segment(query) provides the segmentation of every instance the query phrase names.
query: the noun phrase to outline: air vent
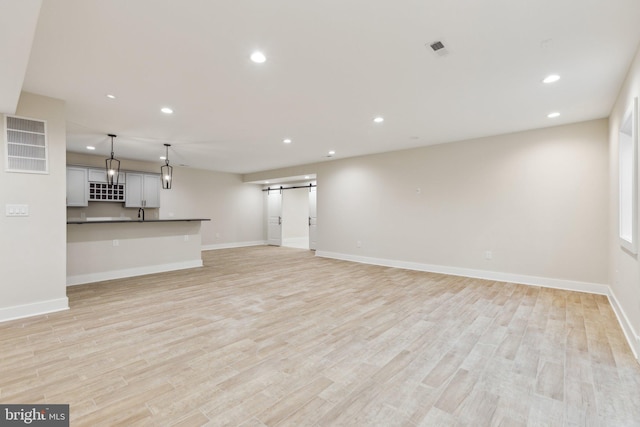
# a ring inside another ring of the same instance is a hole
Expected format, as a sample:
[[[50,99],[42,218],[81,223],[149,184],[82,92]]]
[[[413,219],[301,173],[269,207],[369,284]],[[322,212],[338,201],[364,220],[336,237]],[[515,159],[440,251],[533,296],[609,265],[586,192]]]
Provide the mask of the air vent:
[[[6,142],[6,171],[11,172],[36,173],[48,173],[46,127],[46,122],[37,120],[10,116],[5,116]]]
[[[442,41],[438,40],[428,44],[426,45],[431,48],[431,50],[439,56],[445,56],[449,54],[449,50],[447,49]]]
[[[441,41],[437,41],[433,43],[429,46],[434,50],[432,51],[437,51],[444,48],[444,46],[442,42]]]

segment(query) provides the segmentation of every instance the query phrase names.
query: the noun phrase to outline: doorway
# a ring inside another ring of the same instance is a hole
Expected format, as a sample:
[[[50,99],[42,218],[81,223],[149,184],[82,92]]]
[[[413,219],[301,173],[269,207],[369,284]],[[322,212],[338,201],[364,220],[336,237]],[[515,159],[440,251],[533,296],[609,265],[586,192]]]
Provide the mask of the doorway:
[[[316,215],[316,190],[315,183],[310,185],[286,186],[279,188],[271,188],[267,193],[267,241],[269,245],[316,250],[316,226],[317,222]]]

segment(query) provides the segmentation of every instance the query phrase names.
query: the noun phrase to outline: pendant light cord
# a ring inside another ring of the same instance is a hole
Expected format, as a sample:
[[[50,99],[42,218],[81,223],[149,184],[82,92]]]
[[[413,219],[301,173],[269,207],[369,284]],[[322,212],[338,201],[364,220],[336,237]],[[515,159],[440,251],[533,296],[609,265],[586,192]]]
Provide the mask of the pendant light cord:
[[[114,144],[114,137],[116,137],[116,135],[114,134],[108,134],[108,135],[111,139],[111,159],[114,159],[114,152],[113,148]]]

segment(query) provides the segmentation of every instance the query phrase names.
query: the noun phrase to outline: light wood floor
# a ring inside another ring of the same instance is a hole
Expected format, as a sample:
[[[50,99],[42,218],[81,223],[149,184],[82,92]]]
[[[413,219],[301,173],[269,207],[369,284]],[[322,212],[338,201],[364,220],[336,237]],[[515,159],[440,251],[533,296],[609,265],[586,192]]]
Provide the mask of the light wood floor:
[[[313,257],[313,252],[292,248],[256,247],[204,252],[205,268],[70,287],[70,311],[0,324],[0,403],[70,403],[72,426],[124,425],[361,426],[588,426],[640,426],[640,367],[629,349],[607,299],[601,296],[357,264]]]

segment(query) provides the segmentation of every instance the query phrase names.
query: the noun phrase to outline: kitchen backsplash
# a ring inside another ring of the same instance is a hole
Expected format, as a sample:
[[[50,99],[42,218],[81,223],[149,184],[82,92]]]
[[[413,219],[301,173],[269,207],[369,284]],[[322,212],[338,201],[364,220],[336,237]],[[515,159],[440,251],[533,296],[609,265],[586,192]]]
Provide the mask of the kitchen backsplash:
[[[67,207],[67,220],[76,219],[83,219],[87,217],[126,217],[136,219],[138,214],[138,208],[125,208],[122,203],[104,202],[89,202],[88,207]],[[149,208],[145,210],[145,219],[159,219],[159,208]]]

